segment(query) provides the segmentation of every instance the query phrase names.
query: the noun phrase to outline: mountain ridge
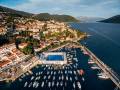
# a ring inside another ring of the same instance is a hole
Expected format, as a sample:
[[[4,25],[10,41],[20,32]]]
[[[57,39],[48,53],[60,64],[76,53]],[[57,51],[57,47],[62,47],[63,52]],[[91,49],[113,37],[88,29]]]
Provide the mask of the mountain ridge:
[[[9,15],[13,17],[27,17],[36,19],[44,21],[53,19],[58,21],[69,22],[77,22],[80,21],[75,18],[75,17],[68,15],[64,15],[52,14],[54,15],[47,13],[34,14],[22,11],[20,11],[12,9],[6,7],[0,6],[0,12],[5,12],[3,13],[7,12],[8,14]]]
[[[99,22],[110,23],[120,23],[120,15],[116,15],[116,16],[111,17],[107,19],[101,21]]]

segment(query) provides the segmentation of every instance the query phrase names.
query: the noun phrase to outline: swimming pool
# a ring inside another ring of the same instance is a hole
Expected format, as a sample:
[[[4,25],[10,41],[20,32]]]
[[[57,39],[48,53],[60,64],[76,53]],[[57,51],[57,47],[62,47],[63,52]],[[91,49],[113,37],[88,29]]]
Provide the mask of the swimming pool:
[[[63,61],[64,60],[64,56],[62,55],[48,55],[46,60],[49,61]]]

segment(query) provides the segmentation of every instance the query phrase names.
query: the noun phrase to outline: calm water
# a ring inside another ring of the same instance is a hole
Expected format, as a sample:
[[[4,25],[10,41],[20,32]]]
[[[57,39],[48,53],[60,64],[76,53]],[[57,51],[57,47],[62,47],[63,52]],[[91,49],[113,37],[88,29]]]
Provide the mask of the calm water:
[[[92,36],[90,37],[81,43],[85,44],[94,54],[95,54],[105,63],[109,66],[116,72],[120,75],[120,24],[115,24],[99,23],[71,23],[70,25],[74,28],[88,33]]]

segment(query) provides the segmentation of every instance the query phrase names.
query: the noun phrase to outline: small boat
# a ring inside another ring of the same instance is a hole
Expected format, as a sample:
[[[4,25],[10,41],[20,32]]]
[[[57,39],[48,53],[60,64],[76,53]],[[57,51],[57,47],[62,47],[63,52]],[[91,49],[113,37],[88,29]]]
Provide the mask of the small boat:
[[[82,77],[82,80],[85,81],[84,77]]]
[[[31,87],[32,86],[32,82],[31,82],[28,87]]]
[[[50,73],[48,70],[47,75]]]
[[[33,81],[33,88],[36,88],[37,84],[36,80],[34,83]]]
[[[48,87],[51,87],[51,82],[48,82]]]
[[[76,71],[74,71],[75,76],[76,75]]]
[[[80,82],[77,82],[78,88],[81,90],[81,86]]]
[[[53,80],[55,80],[55,76],[53,76]]]
[[[51,76],[49,74],[48,78],[49,80]]]
[[[59,86],[59,82],[57,82],[56,86],[57,84],[57,88]]]
[[[75,76],[75,80],[78,80],[78,78],[79,77]]]
[[[99,69],[97,70],[101,69],[96,65],[94,64],[91,68],[95,70],[95,69]]]
[[[51,76],[53,73],[53,71],[51,71]]]
[[[39,84],[40,83],[37,83],[35,88],[38,88]]]
[[[46,77],[46,76],[44,76],[43,78],[45,81]]]
[[[60,75],[59,77],[59,81],[61,79]]]
[[[24,87],[26,87],[28,83],[29,82],[25,82]]]
[[[94,61],[90,59],[89,61],[88,59],[88,64],[94,64],[95,62]]]
[[[65,69],[65,74],[67,74],[67,71]]]
[[[75,88],[75,81],[73,84],[73,88]]]
[[[66,80],[68,80],[68,76],[66,76]]]
[[[61,80],[60,85],[63,86],[63,82]]]
[[[72,71],[70,71],[70,74],[72,74]]]
[[[70,81],[72,81],[72,78],[70,76]]]
[[[104,73],[99,73],[101,74],[97,74],[100,79],[109,79],[109,77]]]
[[[45,86],[44,85],[44,82],[42,82],[41,87]]]
[[[34,76],[32,76],[31,79],[32,81],[34,78]]]
[[[64,76],[62,74],[62,80],[64,80]]]
[[[81,69],[79,70],[78,71],[78,72],[81,76],[84,75],[84,71],[85,70]]]
[[[22,80],[20,77],[19,79],[20,83]]]

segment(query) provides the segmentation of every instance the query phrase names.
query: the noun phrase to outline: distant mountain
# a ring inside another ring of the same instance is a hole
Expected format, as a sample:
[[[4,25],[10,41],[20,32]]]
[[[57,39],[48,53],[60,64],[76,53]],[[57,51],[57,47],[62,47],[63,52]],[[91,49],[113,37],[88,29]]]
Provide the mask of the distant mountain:
[[[89,17],[85,16],[81,16],[76,19],[80,20],[82,22],[95,22],[99,21],[104,20],[104,18],[98,17]]]
[[[69,15],[56,15],[58,14],[52,15],[48,13],[39,13],[41,14],[37,14],[32,17],[34,18],[42,21],[46,20],[50,20],[53,19],[57,21],[70,22],[75,22],[79,21],[75,18]]]
[[[58,21],[69,22],[75,22],[79,21],[75,18],[69,15],[51,15],[47,13],[34,14],[25,12],[24,11],[20,11],[12,9],[6,7],[0,6],[0,14],[1,12],[4,13],[2,12],[7,13],[7,15],[14,17],[29,17],[40,20],[44,21],[47,20],[53,19]]]
[[[100,22],[111,23],[120,23],[120,15],[115,15],[117,16],[114,16],[110,18],[100,21]]]

